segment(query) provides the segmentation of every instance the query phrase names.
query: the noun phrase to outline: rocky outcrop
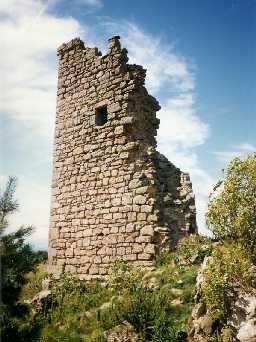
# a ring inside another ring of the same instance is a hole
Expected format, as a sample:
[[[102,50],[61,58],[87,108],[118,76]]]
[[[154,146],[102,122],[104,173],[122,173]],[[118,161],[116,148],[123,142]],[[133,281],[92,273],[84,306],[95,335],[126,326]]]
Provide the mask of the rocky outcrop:
[[[210,342],[214,333],[218,332],[222,342],[256,342],[256,293],[248,293],[243,290],[245,289],[237,289],[236,294],[230,308],[230,312],[229,317],[226,317],[226,323],[225,327],[221,327],[218,321],[213,318],[209,312],[202,298],[202,293],[204,285],[204,273],[208,266],[213,261],[213,257],[206,257],[198,274],[197,279],[194,296],[195,304],[192,312],[192,316],[188,326],[189,342]]]
[[[104,335],[107,341],[108,342],[135,342],[139,341],[138,337],[133,327],[129,322],[125,321],[119,325],[115,327],[104,332]]]
[[[52,301],[52,294],[50,290],[42,290],[31,299],[25,300],[24,303],[32,306],[32,311],[34,315],[46,309],[51,305]]]
[[[238,293],[237,298],[233,305],[232,310],[232,314],[228,320],[228,325],[234,328],[237,332],[237,337],[238,341],[243,342],[256,342],[256,294],[252,295],[241,291]]]

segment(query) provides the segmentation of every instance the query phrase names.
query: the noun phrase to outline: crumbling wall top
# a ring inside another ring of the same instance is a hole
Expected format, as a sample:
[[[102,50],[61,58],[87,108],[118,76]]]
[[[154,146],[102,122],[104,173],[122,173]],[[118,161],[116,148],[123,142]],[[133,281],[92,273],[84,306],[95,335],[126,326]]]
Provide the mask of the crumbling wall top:
[[[61,56],[67,52],[71,50],[78,50],[84,49],[84,50],[88,49],[93,50],[97,50],[99,54],[96,54],[100,56],[102,55],[100,51],[98,51],[98,48],[90,48],[86,47],[84,43],[80,38],[81,37],[78,37],[71,40],[71,41],[67,43],[63,43],[57,50],[58,55]],[[114,36],[108,39],[108,52],[107,54],[122,50],[122,52],[127,54],[127,50],[125,49],[121,49],[120,36]]]
[[[63,55],[64,53],[76,48],[84,49],[85,47],[84,42],[79,38],[81,37],[78,37],[71,40],[71,41],[67,43],[63,43],[57,50],[57,54],[59,55]]]

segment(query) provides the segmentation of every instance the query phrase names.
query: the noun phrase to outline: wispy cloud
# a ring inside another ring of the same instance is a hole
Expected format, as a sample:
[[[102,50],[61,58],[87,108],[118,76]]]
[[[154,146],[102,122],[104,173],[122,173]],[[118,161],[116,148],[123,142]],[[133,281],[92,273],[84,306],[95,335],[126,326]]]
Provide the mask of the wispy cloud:
[[[158,137],[160,151],[183,170],[190,172],[197,198],[200,226],[203,227],[204,215],[204,209],[208,192],[213,182],[212,178],[201,166],[196,147],[203,144],[209,136],[209,127],[199,116],[196,109],[197,105],[195,93],[196,84],[195,69],[193,65],[177,52],[174,46],[168,44],[159,37],[150,35],[134,23],[109,20],[104,20],[104,26],[97,24],[93,27],[81,26],[78,20],[71,17],[59,17],[50,10],[53,2],[47,2],[40,0],[11,0],[7,3],[0,3],[0,43],[5,52],[0,57],[0,71],[6,88],[1,91],[1,99],[0,110],[1,114],[19,128],[26,143],[23,142],[23,153],[33,156],[37,155],[40,160],[46,158],[38,154],[38,145],[47,143],[47,147],[43,152],[48,155],[48,160],[41,165],[36,166],[31,163],[26,166],[34,172],[25,174],[18,165],[15,173],[19,179],[18,195],[22,204],[20,211],[13,220],[13,224],[31,223],[37,227],[33,240],[38,244],[47,243],[49,212],[49,200],[50,180],[48,176],[42,180],[37,177],[37,170],[45,169],[44,173],[49,173],[49,164],[51,156],[51,147],[55,109],[57,68],[56,61],[56,49],[60,44],[80,35],[84,38],[88,45],[93,40],[94,45],[106,45],[104,36],[112,34],[120,34],[122,38],[122,44],[129,49],[130,62],[140,64],[147,68],[146,86],[151,94],[161,99],[162,108],[158,115],[161,121]],[[92,0],[79,0],[88,5],[101,5],[102,1]],[[20,137],[16,137],[22,145]],[[33,145],[33,140],[38,142]],[[6,156],[8,151],[3,151]]]
[[[147,70],[146,84],[147,88],[154,96],[162,98],[162,109],[158,114],[161,121],[158,135],[160,140],[167,140],[171,143],[177,144],[182,147],[192,148],[199,145],[203,144],[209,136],[209,127],[198,115],[196,111],[195,90],[196,85],[195,72],[195,66],[187,61],[184,56],[178,53],[173,46],[167,43],[160,38],[151,35],[145,32],[136,24],[125,21],[118,22],[108,21],[104,25],[112,34],[119,32],[121,36],[123,45],[128,48],[130,62],[143,65]]]
[[[234,148],[235,148],[242,151],[249,152],[256,152],[256,146],[253,145],[249,143],[245,142],[234,146]]]
[[[228,149],[223,151],[214,151],[213,153],[217,158],[220,162],[227,163],[236,157],[241,157],[245,156],[250,153],[255,152],[256,152],[256,146],[253,145],[247,142],[243,142],[241,143],[235,144]]]
[[[69,17],[58,17],[48,12],[54,1],[28,0],[12,0],[0,3],[0,43],[4,53],[0,55],[0,72],[2,82],[0,108],[1,121],[9,124],[1,126],[2,130],[12,127],[12,131],[17,132],[9,141],[9,146],[1,143],[1,155],[6,161],[10,158],[9,154],[10,144],[18,145],[11,159],[16,161],[15,169],[6,162],[3,165],[1,180],[5,180],[9,173],[18,177],[18,185],[17,194],[20,204],[19,212],[11,220],[11,228],[24,224],[32,224],[37,228],[31,240],[38,246],[47,246],[50,197],[50,172],[49,167],[51,158],[53,130],[55,110],[57,74],[56,55],[56,48],[65,41],[84,33],[78,21]],[[7,131],[0,134],[9,139]],[[27,165],[19,165],[23,161]]]
[[[38,130],[37,134],[43,134],[52,133],[52,126],[55,109],[56,69],[56,46],[60,45],[64,40],[70,39],[83,32],[78,22],[71,18],[62,18],[56,17],[48,13],[46,9],[46,3],[42,1],[18,0],[13,0],[6,6],[1,4],[0,9],[0,17],[3,15],[5,19],[1,20],[0,25],[0,44],[6,53],[0,55],[0,71],[3,82],[5,86],[1,93],[0,112],[7,118],[24,122],[32,128]]]
[[[147,75],[146,84],[149,90],[154,93],[158,92],[164,88],[169,87],[169,92],[184,92],[193,90],[194,86],[194,76],[186,62],[184,57],[176,53],[173,46],[162,41],[161,38],[153,36],[143,31],[140,27],[135,24],[127,22],[122,22],[118,23],[112,23],[113,28],[118,30],[122,37],[123,44],[128,47],[130,59],[131,63],[141,63],[147,70]]]
[[[99,0],[77,0],[82,4],[83,4],[95,7],[102,7],[103,5],[103,1]]]

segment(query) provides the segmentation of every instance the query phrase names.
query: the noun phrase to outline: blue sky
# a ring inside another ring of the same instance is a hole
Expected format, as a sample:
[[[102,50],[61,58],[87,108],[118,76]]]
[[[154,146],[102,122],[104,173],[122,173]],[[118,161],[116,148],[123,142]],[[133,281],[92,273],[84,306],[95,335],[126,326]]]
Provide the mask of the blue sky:
[[[20,210],[11,220],[11,230],[22,224],[32,224],[37,228],[31,240],[37,249],[47,247],[50,198],[51,162],[55,110],[57,66],[56,50],[59,45],[77,36],[82,38],[87,46],[99,46],[104,54],[108,38],[113,35],[120,35],[122,45],[128,48],[131,63],[141,64],[147,68],[147,88],[160,102],[162,108],[158,115],[161,121],[158,137],[158,149],[183,170],[190,172],[196,196],[200,232],[205,232],[204,217],[208,194],[228,161],[236,155],[243,156],[256,150],[256,106],[255,102],[256,80],[255,76],[256,64],[256,0],[165,0],[153,1],[75,0],[71,1],[55,0],[10,0],[0,4],[0,40],[2,51],[0,58],[0,71],[2,78],[0,109],[1,121],[1,141],[2,151],[0,180],[3,184],[8,175],[16,175],[18,179],[17,195],[20,203]]]

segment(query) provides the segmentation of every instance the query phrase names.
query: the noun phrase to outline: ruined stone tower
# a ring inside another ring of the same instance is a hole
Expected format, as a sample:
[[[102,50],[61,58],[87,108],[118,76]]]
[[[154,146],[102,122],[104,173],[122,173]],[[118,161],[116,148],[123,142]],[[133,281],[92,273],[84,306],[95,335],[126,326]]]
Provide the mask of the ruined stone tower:
[[[51,220],[49,238],[49,271],[56,275],[62,272],[74,272],[86,279],[101,277],[106,274],[109,264],[117,258],[121,258],[133,263],[147,266],[152,264],[155,255],[164,248],[174,246],[179,238],[196,230],[195,203],[188,174],[183,173],[164,157],[156,151],[156,136],[159,123],[155,113],[161,108],[156,99],[149,95],[144,85],[146,71],[141,66],[128,64],[127,50],[120,47],[119,37],[109,39],[107,55],[102,56],[96,48],[85,47],[83,42],[77,38],[59,48],[59,72],[53,170]]]

